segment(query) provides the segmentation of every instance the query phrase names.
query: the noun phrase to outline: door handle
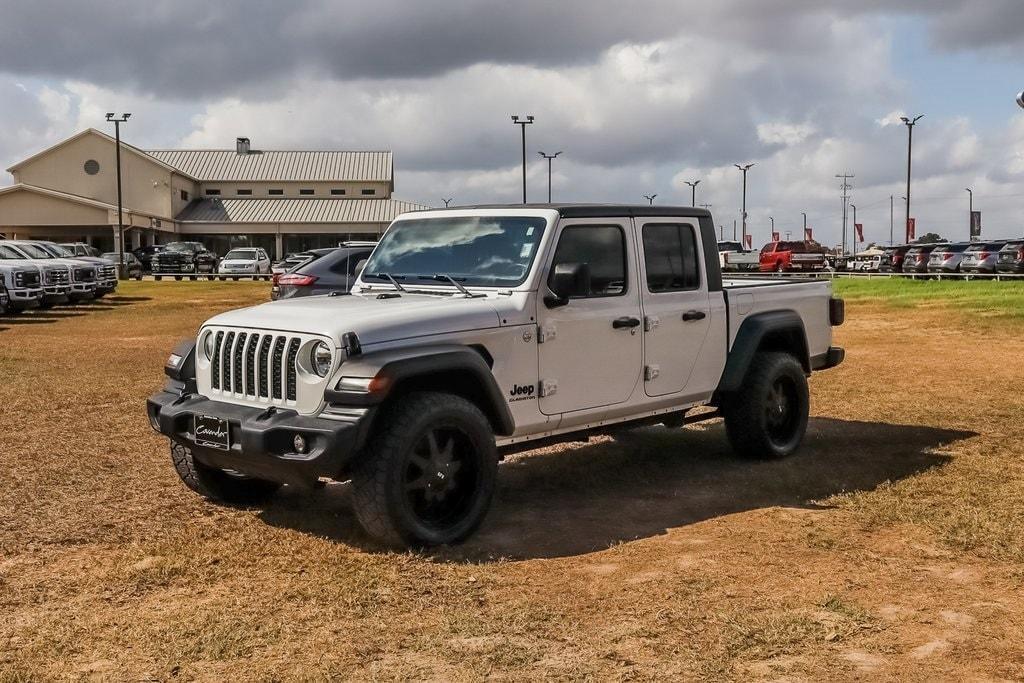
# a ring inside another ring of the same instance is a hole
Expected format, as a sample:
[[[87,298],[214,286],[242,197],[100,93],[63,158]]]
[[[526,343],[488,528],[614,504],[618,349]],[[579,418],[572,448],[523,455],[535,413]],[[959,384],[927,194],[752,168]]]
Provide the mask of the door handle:
[[[686,312],[682,314],[682,320],[687,322],[692,321],[702,320],[706,317],[706,313],[702,311],[696,310],[692,310]]]
[[[627,328],[634,328],[640,325],[641,321],[637,318],[627,316],[618,318],[612,321],[612,325],[614,329]]]

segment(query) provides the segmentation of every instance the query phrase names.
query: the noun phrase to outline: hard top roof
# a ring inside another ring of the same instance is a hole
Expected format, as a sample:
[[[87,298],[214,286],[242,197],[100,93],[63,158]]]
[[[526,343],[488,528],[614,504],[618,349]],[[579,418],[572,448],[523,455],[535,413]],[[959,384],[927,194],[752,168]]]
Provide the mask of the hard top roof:
[[[529,203],[527,204],[489,204],[449,207],[449,211],[473,209],[547,209],[556,211],[564,218],[609,217],[640,217],[644,216],[655,217],[711,217],[710,212],[705,209],[693,207],[662,205],[634,205],[583,203]],[[434,211],[443,211],[447,209],[434,209]]]

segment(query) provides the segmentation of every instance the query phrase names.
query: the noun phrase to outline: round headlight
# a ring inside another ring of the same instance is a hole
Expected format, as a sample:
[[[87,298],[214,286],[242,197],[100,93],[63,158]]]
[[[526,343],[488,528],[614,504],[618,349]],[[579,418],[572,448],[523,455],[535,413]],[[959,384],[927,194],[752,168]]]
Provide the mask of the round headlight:
[[[332,354],[330,347],[322,341],[318,341],[313,346],[311,350],[311,364],[314,371],[319,377],[326,377],[331,368]]]
[[[204,351],[207,359],[212,360],[215,349],[215,333],[211,332],[206,335],[204,342]]]

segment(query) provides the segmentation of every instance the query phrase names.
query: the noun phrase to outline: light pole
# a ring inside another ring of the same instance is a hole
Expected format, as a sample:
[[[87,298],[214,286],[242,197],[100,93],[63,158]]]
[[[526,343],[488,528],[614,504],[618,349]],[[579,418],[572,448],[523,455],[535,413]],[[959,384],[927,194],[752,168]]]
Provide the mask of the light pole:
[[[455,198],[451,197],[448,197],[450,198],[442,198],[442,202],[443,201],[446,208],[448,208],[450,203]]]
[[[851,203],[850,206],[852,210],[853,214],[853,234],[852,236],[853,248],[852,252],[855,256],[857,252],[856,248],[857,244],[857,231],[856,224],[857,226],[856,215],[856,205]]]
[[[548,203],[550,204],[552,200],[552,160],[558,157],[562,152],[562,150],[551,155],[549,155],[542,151],[538,152],[543,158],[547,159],[548,165]]]
[[[907,127],[908,133],[907,172],[906,181],[906,219],[905,230],[909,238],[909,229],[911,214],[911,179],[912,157],[912,138],[913,128],[919,119],[923,117],[923,113],[911,119],[905,116],[900,119]]]
[[[773,216],[769,216],[769,217],[771,224],[771,231],[774,236],[775,230],[774,218]]]
[[[124,113],[118,118],[115,113],[106,113],[106,121],[115,123],[115,147],[118,218],[118,249],[120,256],[119,271],[119,280],[127,280],[126,267],[126,257],[124,247],[124,236],[123,213],[121,168],[119,127],[121,122],[127,122],[131,115],[130,113]]]
[[[746,247],[747,223],[746,198],[747,178],[747,171],[756,164],[750,163],[745,165],[734,164],[735,167],[741,171],[743,176],[742,185],[742,244]]]
[[[523,117],[516,115],[511,116],[513,124],[521,126],[522,142],[522,203],[527,204],[527,178],[526,155],[526,126],[534,122],[534,116],[530,115]]]
[[[654,198],[656,198],[658,194],[652,194],[650,195],[644,194],[643,197],[648,200],[650,205],[653,205]]]
[[[894,199],[893,195],[890,195],[890,246],[893,246],[894,234],[893,235],[894,221]]]
[[[702,181],[698,179],[699,180],[693,181],[685,181],[685,184],[691,187],[691,206],[696,206],[695,196],[695,192],[696,186]]]
[[[964,188],[969,194],[969,239],[973,241],[974,237],[971,229],[973,226],[973,192],[971,188]]]

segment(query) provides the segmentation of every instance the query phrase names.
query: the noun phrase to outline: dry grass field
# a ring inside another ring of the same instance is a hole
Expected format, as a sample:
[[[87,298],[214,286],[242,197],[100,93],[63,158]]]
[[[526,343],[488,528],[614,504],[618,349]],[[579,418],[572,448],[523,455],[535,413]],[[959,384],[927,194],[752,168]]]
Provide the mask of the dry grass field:
[[[1024,340],[1020,316],[1004,307],[949,305],[941,295],[887,303],[886,284],[849,286],[848,321],[836,334],[848,353],[845,365],[812,378],[812,422],[803,451],[783,462],[748,463],[730,455],[720,423],[673,431],[662,428],[523,454],[502,465],[498,497],[483,530],[466,545],[427,554],[381,553],[357,530],[342,483],[305,496],[285,491],[263,510],[211,506],[182,487],[171,468],[166,441],[149,429],[142,402],[162,381],[161,367],[170,348],[212,313],[265,298],[266,283],[126,283],[118,294],[90,306],[0,319],[0,682],[50,680],[162,681],[167,680],[557,679],[1024,680]],[[1005,299],[1022,306],[1024,287],[1002,283]]]

